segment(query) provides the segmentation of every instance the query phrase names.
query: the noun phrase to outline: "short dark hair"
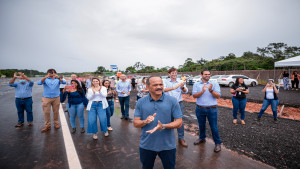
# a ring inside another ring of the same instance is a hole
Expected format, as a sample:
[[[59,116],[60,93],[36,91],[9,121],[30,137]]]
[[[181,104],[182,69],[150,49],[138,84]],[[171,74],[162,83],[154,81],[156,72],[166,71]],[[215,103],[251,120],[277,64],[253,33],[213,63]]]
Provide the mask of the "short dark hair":
[[[47,73],[52,73],[50,72],[54,73],[53,72],[56,74],[57,73],[56,70],[51,68],[52,69],[49,69],[48,68]]]
[[[201,74],[202,76],[205,71],[211,72],[210,71],[206,69],[201,71]]]
[[[147,79],[146,84],[148,86],[150,86],[150,79],[153,77],[157,77],[162,78],[159,76],[151,76]]]
[[[169,74],[174,71],[177,71],[177,69],[173,67],[168,70],[168,74]]]

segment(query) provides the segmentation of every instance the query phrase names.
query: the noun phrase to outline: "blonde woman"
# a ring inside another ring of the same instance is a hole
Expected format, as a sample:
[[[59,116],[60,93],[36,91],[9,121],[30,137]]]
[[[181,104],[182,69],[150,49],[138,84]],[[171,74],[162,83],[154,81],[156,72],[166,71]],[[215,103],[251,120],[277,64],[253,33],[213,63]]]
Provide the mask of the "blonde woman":
[[[87,104],[88,116],[87,133],[93,133],[93,139],[98,139],[97,132],[98,132],[97,123],[97,114],[100,122],[101,131],[104,133],[105,137],[109,135],[107,131],[107,124],[106,109],[108,106],[107,100],[106,99],[107,95],[107,91],[106,87],[102,86],[99,79],[97,78],[92,78],[91,88],[88,89],[86,97],[89,101],[88,106]]]

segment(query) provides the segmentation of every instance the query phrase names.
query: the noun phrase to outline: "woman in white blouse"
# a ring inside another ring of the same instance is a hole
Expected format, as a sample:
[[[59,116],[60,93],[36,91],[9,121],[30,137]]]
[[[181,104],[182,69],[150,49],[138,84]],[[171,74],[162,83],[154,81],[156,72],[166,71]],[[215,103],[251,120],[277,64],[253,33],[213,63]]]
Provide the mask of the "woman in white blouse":
[[[98,139],[97,132],[98,132],[97,123],[97,114],[100,122],[101,131],[105,133],[104,135],[107,136],[109,135],[107,131],[107,123],[106,110],[105,110],[108,106],[108,104],[106,98],[107,94],[107,90],[105,86],[101,86],[100,80],[97,78],[92,78],[92,81],[91,88],[89,88],[87,92],[86,97],[89,101],[88,106],[87,104],[88,116],[87,133],[93,133],[93,139]]]

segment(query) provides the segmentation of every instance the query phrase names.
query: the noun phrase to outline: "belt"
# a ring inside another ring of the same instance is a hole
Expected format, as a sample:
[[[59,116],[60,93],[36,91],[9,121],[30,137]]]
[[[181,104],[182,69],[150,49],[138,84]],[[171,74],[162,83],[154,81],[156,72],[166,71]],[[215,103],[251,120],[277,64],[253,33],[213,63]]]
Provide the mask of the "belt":
[[[209,109],[218,107],[216,105],[208,107],[205,107],[197,105],[198,108]]]
[[[92,101],[98,103],[102,103],[102,101]]]
[[[183,101],[179,101],[178,103],[183,103]]]
[[[24,100],[27,99],[31,98],[33,97],[28,97],[26,98],[15,98],[18,99]]]

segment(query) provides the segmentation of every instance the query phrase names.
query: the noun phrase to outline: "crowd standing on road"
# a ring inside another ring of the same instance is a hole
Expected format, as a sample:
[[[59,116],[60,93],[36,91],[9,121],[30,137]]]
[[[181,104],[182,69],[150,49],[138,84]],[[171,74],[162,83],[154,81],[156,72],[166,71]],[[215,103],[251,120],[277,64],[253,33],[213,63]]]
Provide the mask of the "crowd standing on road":
[[[36,83],[44,87],[42,100],[42,104],[45,121],[45,125],[41,132],[43,133],[51,130],[51,107],[53,112],[53,122],[56,129],[60,129],[59,120],[59,108],[60,104],[68,100],[67,107],[69,114],[72,134],[76,133],[76,117],[77,115],[80,123],[81,133],[85,133],[84,122],[84,110],[88,110],[87,133],[91,133],[94,140],[98,139],[97,117],[99,118],[101,130],[105,136],[109,136],[108,132],[113,130],[110,120],[114,113],[114,101],[118,98],[121,108],[122,118],[129,121],[133,120],[129,117],[130,94],[132,89],[135,90],[135,77],[130,81],[126,80],[126,75],[122,74],[118,80],[102,80],[91,76],[84,82],[74,74],[71,75],[71,79],[67,83],[63,76],[58,76],[55,69],[49,69],[46,76]],[[144,168],[153,168],[156,156],[160,157],[164,168],[175,168],[176,160],[176,139],[174,129],[177,129],[179,146],[188,147],[184,139],[184,125],[182,121],[184,110],[182,94],[186,94],[189,90],[186,86],[186,77],[182,74],[181,78],[177,80],[177,69],[172,68],[168,70],[169,78],[164,80],[157,76],[144,77],[137,86],[137,101],[133,123],[134,127],[141,128],[141,133],[139,149],[140,153],[140,160]],[[195,146],[206,142],[206,119],[208,120],[215,145],[214,152],[221,152],[221,140],[218,129],[218,117],[217,100],[221,95],[220,87],[218,83],[210,80],[211,75],[209,70],[203,70],[201,73],[201,81],[194,83],[192,94],[196,101],[196,106],[195,111],[199,126],[200,132],[199,138],[194,143]],[[8,85],[15,88],[15,103],[18,115],[18,124],[14,127],[20,127],[24,125],[24,109],[27,113],[28,126],[33,126],[32,97],[32,88],[35,83],[22,73],[16,73]],[[244,82],[243,77],[238,77],[229,92],[232,94],[233,114],[233,123],[237,124],[237,114],[240,113],[241,124],[245,125],[245,109],[247,102],[246,96],[249,92],[249,88]],[[279,89],[271,79],[270,79],[262,91],[264,94],[264,99],[262,107],[256,119],[260,121],[263,114],[270,104],[273,112],[274,122],[277,123],[277,107],[279,103],[278,95]],[[291,76],[292,88],[298,90],[299,78],[298,74],[295,70]],[[283,74],[284,89],[289,91],[289,75],[286,70]],[[19,78],[19,82],[14,81]]]

